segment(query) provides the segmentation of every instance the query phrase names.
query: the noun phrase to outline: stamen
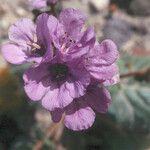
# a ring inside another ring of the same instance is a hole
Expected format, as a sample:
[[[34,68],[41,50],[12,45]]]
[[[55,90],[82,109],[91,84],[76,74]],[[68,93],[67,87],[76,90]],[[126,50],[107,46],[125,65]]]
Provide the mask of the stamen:
[[[36,48],[34,48],[30,51],[34,53],[35,51],[36,53]]]
[[[35,33],[33,36],[33,43],[37,43],[37,37]]]
[[[30,46],[32,45],[31,41],[27,41],[26,43],[29,47]]]
[[[31,46],[32,50],[34,48],[38,49],[42,48],[36,43],[32,43],[29,41],[28,40],[27,45]]]
[[[67,43],[64,43],[61,48],[61,51],[65,52],[66,44]]]
[[[38,44],[34,43],[32,43],[33,48],[40,49],[41,48]]]

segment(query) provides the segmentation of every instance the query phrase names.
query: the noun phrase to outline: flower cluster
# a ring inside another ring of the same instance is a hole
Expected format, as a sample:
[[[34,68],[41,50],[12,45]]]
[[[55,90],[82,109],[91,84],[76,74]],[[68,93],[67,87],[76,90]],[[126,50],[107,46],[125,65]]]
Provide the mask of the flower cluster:
[[[54,4],[58,1],[56,0],[29,0],[29,1],[31,5],[32,9],[39,9],[46,8],[48,4]]]
[[[10,43],[6,44],[2,46],[2,53],[7,61],[13,64],[19,64],[30,63],[31,67],[23,74],[25,92],[31,100],[36,101],[40,100],[43,107],[50,111],[54,122],[60,121],[63,115],[65,126],[73,130],[82,130],[91,127],[95,119],[95,112],[105,113],[106,112],[111,101],[111,97],[108,91],[105,87],[105,85],[111,85],[117,83],[119,79],[118,74],[118,69],[116,63],[118,56],[118,52],[115,44],[110,40],[105,40],[100,43],[96,41],[94,29],[91,27],[83,28],[86,18],[84,14],[77,9],[68,8],[62,11],[58,19],[51,15],[44,13],[39,16],[38,17],[35,24],[29,19],[24,19],[20,20],[10,27],[9,34]]]

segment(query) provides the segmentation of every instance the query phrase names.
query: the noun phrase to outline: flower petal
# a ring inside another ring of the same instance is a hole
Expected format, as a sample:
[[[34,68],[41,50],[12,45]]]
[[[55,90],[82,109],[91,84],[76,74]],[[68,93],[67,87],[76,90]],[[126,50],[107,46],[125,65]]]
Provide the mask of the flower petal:
[[[26,62],[26,57],[27,57],[23,51],[17,46],[13,44],[6,44],[2,46],[1,51],[5,59],[9,62],[13,64],[22,64]]]
[[[118,75],[118,68],[116,64],[113,64],[109,66],[88,66],[87,69],[93,78],[100,81],[105,80],[109,80],[113,78],[117,73]]]
[[[93,110],[89,107],[87,106],[83,106],[82,102],[80,103],[76,103],[79,101],[74,100],[73,103],[72,103],[67,107],[66,111],[66,115],[64,121],[65,126],[70,129],[76,131],[84,130],[87,129],[93,125],[95,118],[95,114]]]
[[[72,82],[70,79],[70,81],[66,81],[65,85],[67,90],[68,90],[69,93],[72,98],[77,98],[84,95],[86,90],[86,89],[81,83],[77,81],[75,82],[76,81]]]
[[[90,27],[90,28],[87,29],[83,34],[79,40],[76,45],[69,49],[66,54],[63,54],[62,57],[66,57],[64,58],[68,61],[69,60],[80,58],[88,53],[90,49],[94,46],[95,42],[95,34],[94,29]]]
[[[48,110],[50,111],[54,111],[55,109],[59,108],[59,101],[57,97],[58,95],[58,91],[59,91],[58,87],[50,89],[49,89],[47,93],[45,95],[42,100],[42,106]]]
[[[36,29],[38,41],[40,44],[41,45],[45,48],[43,49],[46,49],[46,52],[43,57],[43,61],[41,62],[45,62],[48,61],[52,58],[53,54],[51,42],[52,42],[51,39],[52,41],[50,34],[49,28],[48,27],[48,23],[49,15],[45,13],[44,13],[40,15],[39,15],[36,21],[37,27]]]
[[[111,97],[109,92],[106,88],[102,87],[94,86],[95,87],[90,86],[92,87],[88,88],[87,94],[84,97],[85,101],[87,101],[92,108],[98,112],[102,113],[106,113],[111,102]]]
[[[90,47],[90,48],[94,46],[96,39],[94,28],[90,27],[84,32],[84,33],[80,40],[80,43],[84,46],[85,46],[89,45]]]
[[[36,31],[39,42],[43,45],[47,47],[50,42],[50,37],[48,28],[47,24],[49,16],[48,14],[44,13],[42,14],[37,17],[36,24],[37,24]]]
[[[105,40],[100,44],[95,46],[93,50],[92,48],[89,54],[88,53],[89,65],[95,66],[93,65],[97,66],[106,65],[110,65],[115,62],[119,55],[117,48],[117,47],[113,41],[109,40]]]
[[[48,27],[50,35],[54,44],[56,48],[60,49],[62,43],[60,43],[59,38],[60,38],[64,35],[64,31],[63,26],[61,23],[59,23],[58,19],[51,15],[50,15],[47,22]]]
[[[32,20],[25,18],[26,19],[22,19],[18,21],[13,25],[10,27],[9,32],[9,39],[14,42],[21,46],[26,47],[28,46],[27,43],[28,42],[32,41],[35,35],[35,27],[32,21]]]
[[[107,80],[106,79],[103,83],[104,86],[108,86],[116,84],[120,82],[120,78],[119,73],[115,75],[111,78],[112,79]]]
[[[76,98],[80,97],[84,95],[86,91],[86,89],[90,82],[90,76],[88,72],[87,72],[82,64],[83,63],[77,62],[78,63],[72,62],[70,65],[68,62],[68,66],[70,66],[69,69],[70,67],[70,71],[72,75],[73,76],[69,78],[65,83],[66,88],[69,92],[70,95],[73,99]]]
[[[65,84],[63,84],[59,86],[53,83],[53,84],[50,85],[50,88],[43,98],[42,100],[42,104],[43,106],[44,107],[50,111],[53,111],[58,108],[62,108],[61,109],[65,107],[70,104],[73,100],[73,99],[70,95],[68,90],[66,88]]]
[[[47,73],[46,66],[42,65],[38,66],[40,67],[32,68],[28,69],[24,74],[23,77],[25,84],[24,88],[26,93],[30,99],[36,101],[40,100],[44,96],[48,89],[49,81],[47,78]]]
[[[85,16],[80,10],[71,8],[66,8],[68,9],[63,10],[61,13],[59,18],[61,23],[63,24],[66,31],[70,36],[72,36],[73,39],[77,39],[75,38],[78,37],[78,34],[83,26],[83,25],[85,22],[86,18]]]
[[[37,82],[32,82],[30,83],[25,85],[24,88],[25,91],[28,96],[31,100],[36,101],[41,100],[45,93],[46,93],[46,89],[43,85],[42,82],[36,83]]]
[[[89,85],[90,81],[90,76],[83,67],[83,66],[81,67],[76,65],[76,67],[72,65],[71,64],[72,68],[70,66],[69,68],[73,70],[71,71],[73,76],[67,79],[67,81],[66,81],[60,85],[58,85],[54,84],[54,83],[50,85],[50,89],[49,91],[44,97],[42,101],[42,105],[49,110],[52,111],[57,108],[63,108],[70,104],[73,100],[73,99],[81,96],[85,94],[86,90],[86,87]]]
[[[47,25],[48,25],[49,30],[50,34],[55,32],[59,24],[59,22],[57,18],[51,15],[50,15],[48,19]]]

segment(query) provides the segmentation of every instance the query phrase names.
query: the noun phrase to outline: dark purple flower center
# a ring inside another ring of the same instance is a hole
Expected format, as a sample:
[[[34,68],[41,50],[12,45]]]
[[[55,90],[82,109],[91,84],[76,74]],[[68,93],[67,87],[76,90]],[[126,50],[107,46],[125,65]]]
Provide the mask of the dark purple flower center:
[[[31,55],[35,56],[36,57],[40,57],[44,56],[45,52],[46,52],[45,49],[46,48],[39,48],[41,49],[36,49],[31,51]]]
[[[45,55],[46,51],[46,50],[45,46],[37,44],[38,43],[33,41],[31,42],[27,42],[27,46],[28,44],[31,48],[31,50],[27,51],[27,54],[31,57],[41,57]]]
[[[64,64],[57,63],[52,65],[49,67],[49,70],[52,82],[53,81],[57,81],[55,82],[63,81],[67,78],[69,74],[69,70],[68,66],[67,66]]]

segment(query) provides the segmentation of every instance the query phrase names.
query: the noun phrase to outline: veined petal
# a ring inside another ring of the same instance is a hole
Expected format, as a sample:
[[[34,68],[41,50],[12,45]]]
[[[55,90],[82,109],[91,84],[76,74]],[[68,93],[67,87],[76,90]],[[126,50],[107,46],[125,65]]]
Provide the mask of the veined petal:
[[[91,50],[88,55],[89,63],[89,65],[96,66],[106,65],[110,65],[116,61],[119,55],[117,48],[117,47],[113,41],[109,40],[106,40],[102,41],[102,43],[97,45],[92,49]]]
[[[2,46],[1,50],[2,54],[6,60],[10,63],[15,64],[22,64],[26,62],[26,57],[27,57],[23,51],[16,45],[12,44],[6,44]]]
[[[116,64],[115,63],[116,59],[118,58],[119,54],[117,50],[116,45],[110,40],[106,40],[101,43],[101,44],[94,47],[85,58],[86,59],[88,59],[85,62],[85,66],[86,68],[94,79],[96,79],[100,81],[105,80],[109,80],[113,78],[117,73],[118,75],[118,68]]]
[[[52,41],[55,47],[59,49],[62,45],[61,44],[59,40],[64,35],[64,31],[63,26],[59,21],[58,19],[51,15],[50,15],[48,19],[47,24],[51,38],[52,38]]]
[[[50,111],[53,111],[58,108],[62,108],[61,109],[65,107],[70,104],[73,100],[73,99],[70,95],[68,90],[66,88],[65,84],[63,84],[59,86],[55,84],[51,84],[50,87],[50,88],[43,98],[42,101],[42,103],[43,107],[44,107]]]
[[[65,126],[70,129],[76,131],[84,130],[87,129],[93,125],[95,118],[95,114],[93,110],[89,107],[88,106],[83,104],[82,102],[78,104],[79,100],[74,100],[73,103],[70,104],[66,109],[66,115],[64,121]]]
[[[49,32],[51,33],[58,32],[56,30],[59,25],[59,22],[57,18],[51,15],[50,15],[48,19],[47,25],[49,29]]]
[[[37,24],[36,31],[39,42],[46,47],[48,46],[49,43],[50,45],[50,39],[51,41],[48,28],[47,24],[49,16],[49,15],[45,13],[44,13],[42,14],[37,17],[36,24]]]
[[[25,84],[24,89],[26,93],[31,100],[36,101],[41,100],[45,93],[46,93],[47,89],[43,86],[42,82],[36,83],[38,82],[31,82],[27,84]]]
[[[87,69],[93,78],[100,81],[105,80],[109,80],[113,78],[113,75],[114,77],[117,73],[118,75],[118,68],[116,64],[115,63],[109,66],[88,66]]]
[[[77,62],[78,63],[72,62],[73,63],[69,64],[70,68],[70,71],[72,75],[65,83],[65,85],[71,96],[71,97],[76,98],[83,96],[85,94],[87,86],[90,84],[90,74],[87,72],[82,64],[83,63]]]
[[[72,98],[77,98],[84,95],[86,91],[86,88],[83,86],[85,85],[83,85],[79,82],[78,81],[74,82],[70,81],[66,81],[65,85],[67,90],[68,90],[69,93]]]
[[[57,87],[50,90],[50,88],[47,93],[45,95],[42,100],[42,106],[48,110],[50,111],[54,111],[55,109],[59,108],[59,106],[58,93],[59,89]]]
[[[82,47],[89,45],[90,48],[94,46],[96,39],[94,28],[91,27],[87,28],[87,29],[84,33],[80,40],[80,42],[82,45]]]
[[[14,42],[21,46],[26,47],[28,46],[27,43],[33,40],[33,39],[35,35],[35,26],[32,21],[32,20],[25,18],[26,19],[22,19],[18,21],[9,28],[9,39]]]
[[[87,94],[84,96],[85,102],[86,100],[88,104],[89,102],[89,106],[90,106],[95,110],[98,112],[102,113],[106,113],[111,102],[111,97],[109,92],[106,88],[102,87],[94,86],[96,87],[92,87],[88,88]]]
[[[43,78],[48,76],[49,73],[47,68],[47,64],[43,64],[45,63],[42,64],[37,67],[34,67],[30,68],[27,70],[26,71],[23,76],[23,79],[25,83],[28,83],[34,81],[38,82],[42,80]]]
[[[83,34],[79,40],[76,45],[69,49],[66,54],[63,54],[62,57],[64,57],[67,61],[70,60],[74,59],[78,59],[85,55],[87,55],[87,54],[94,45],[95,43],[95,33],[93,28],[89,27]]]
[[[71,78],[66,81],[65,84],[66,89],[68,90],[70,95],[72,98],[76,98],[80,97],[84,95],[86,91],[86,89],[90,82],[90,76],[88,74],[84,74],[84,76],[82,73],[82,76],[78,74],[79,75],[73,75],[76,76],[77,79]],[[78,77],[80,78],[77,78]]]
[[[49,79],[47,77],[47,70],[46,66],[42,65],[40,66],[35,68],[31,68],[26,71],[23,76],[23,77],[25,84],[24,88],[26,93],[29,97],[32,100],[36,101],[42,99],[42,98],[45,94],[47,92],[49,83]]]
[[[78,37],[78,35],[85,22],[86,18],[85,16],[80,10],[71,8],[66,8],[68,9],[63,10],[61,13],[59,18],[61,23],[63,24],[66,31],[73,39],[77,39],[75,38]]]
[[[46,62],[52,59],[53,55],[53,50],[51,42],[52,44],[52,40],[48,26],[49,15],[45,13],[44,13],[40,15],[39,15],[36,21],[37,26],[36,30],[38,39],[38,41],[40,44],[41,45],[42,45],[45,50],[46,48],[46,51],[43,57],[43,60],[41,61]]]

